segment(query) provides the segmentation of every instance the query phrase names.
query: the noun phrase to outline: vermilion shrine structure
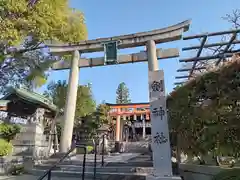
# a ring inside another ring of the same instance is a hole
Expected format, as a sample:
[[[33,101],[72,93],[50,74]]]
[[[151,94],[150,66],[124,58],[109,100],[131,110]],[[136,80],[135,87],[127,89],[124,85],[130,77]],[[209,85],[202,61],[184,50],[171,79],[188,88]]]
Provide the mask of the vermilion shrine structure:
[[[115,125],[114,126],[114,130],[115,140],[121,141],[124,140],[128,140],[133,139],[133,129],[132,124],[136,130],[136,134],[139,134],[144,139],[146,135],[150,135],[151,133],[151,126],[150,111],[150,107],[149,103],[139,103],[119,104],[113,104],[107,103],[107,104],[110,108],[109,117],[110,115],[111,120],[111,124]],[[128,133],[126,134],[125,135],[127,129]],[[120,121],[116,120],[120,118]],[[132,121],[134,123],[129,123]],[[120,122],[121,123],[116,123],[116,122]],[[130,137],[125,137],[128,136]]]
[[[163,76],[163,72],[158,70],[159,68],[158,63],[158,59],[165,59],[177,57],[179,56],[179,50],[174,48],[170,49],[157,49],[155,44],[165,43],[182,39],[182,34],[189,29],[190,21],[185,21],[178,24],[161,29],[158,29],[151,31],[113,37],[82,41],[77,44],[55,45],[48,45],[51,54],[59,56],[69,54],[73,54],[71,63],[64,61],[55,63],[52,68],[54,70],[70,69],[69,82],[66,105],[65,104],[64,121],[64,126],[60,143],[60,151],[65,154],[69,149],[71,145],[76,105],[77,90],[79,79],[79,69],[81,68],[111,65],[115,65],[127,63],[148,62],[149,78],[150,98],[152,126],[157,127],[152,130],[152,136],[156,137],[156,140],[152,141],[153,161],[155,171],[154,175],[162,178],[159,179],[166,179],[165,176],[172,177],[171,157],[169,156],[170,152],[170,147],[168,139],[169,135],[166,114],[165,115],[164,119],[159,119],[158,113],[153,113],[152,110],[160,108],[162,111],[166,112],[165,92]],[[137,47],[140,46],[146,46],[147,51],[125,55],[118,55],[117,53],[118,49],[131,48]],[[81,54],[86,53],[98,52],[103,50],[105,53],[104,57],[86,59],[80,57]],[[120,125],[120,116],[117,116],[116,124]],[[159,87],[157,88],[151,88],[154,83]],[[158,127],[163,129],[165,132],[157,132],[159,131]],[[119,139],[117,136],[116,141],[116,145],[119,144]]]

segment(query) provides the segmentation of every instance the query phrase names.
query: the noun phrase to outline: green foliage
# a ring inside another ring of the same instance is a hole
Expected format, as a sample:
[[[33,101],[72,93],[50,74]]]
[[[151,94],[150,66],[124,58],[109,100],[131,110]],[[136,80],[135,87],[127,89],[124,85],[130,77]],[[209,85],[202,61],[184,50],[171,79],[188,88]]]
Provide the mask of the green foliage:
[[[19,125],[13,124],[7,124],[4,123],[0,124],[0,156],[4,156],[9,155],[12,151],[13,147],[10,141],[14,139],[17,133],[18,134],[20,132],[21,128]]]
[[[5,140],[9,142],[15,138],[16,134],[20,133],[21,127],[19,125],[13,124],[7,124],[4,123],[0,124],[0,137]]]
[[[92,146],[87,146],[87,153],[91,153],[94,149],[94,147]],[[84,150],[81,148],[77,148],[77,152],[75,153],[80,154],[84,154]]]
[[[93,119],[96,119],[95,112],[96,107],[95,106],[95,102],[92,96],[92,93],[91,88],[88,84],[88,86],[79,86],[78,89],[76,106],[75,117],[75,131],[80,131],[78,130],[82,128],[80,123],[78,122],[82,119],[86,120],[88,123],[86,126],[91,129],[90,134],[94,132],[94,128],[95,130],[97,128],[97,124],[95,120]],[[51,82],[48,86],[47,89],[44,93],[45,96],[53,100],[53,102],[60,110],[64,110],[66,101],[67,92],[68,84],[64,81],[59,81],[55,82]],[[61,133],[61,129],[62,125],[59,123],[57,123],[57,129],[58,139],[60,140]],[[49,135],[50,129],[50,123],[45,129],[45,133]]]
[[[89,114],[78,119],[78,123],[75,124],[74,132],[75,130],[75,132],[79,132],[79,131],[84,133],[84,134],[89,137],[87,138],[92,138],[95,134],[96,136],[96,130],[99,128],[100,124],[99,117],[98,113],[94,112],[90,114]]]
[[[239,169],[227,169],[229,170],[224,170],[219,173],[212,178],[212,180],[240,180],[240,173]]]
[[[78,89],[77,101],[76,106],[76,117],[82,117],[92,113],[95,112],[96,108],[96,104],[93,98],[92,91],[90,86],[79,86]]]
[[[68,84],[64,81],[58,80],[60,81],[54,82],[54,81],[49,83],[47,87],[47,89],[44,93],[44,95],[48,98],[52,99],[53,103],[54,104],[60,109],[64,109],[65,103],[66,103],[67,91]]]
[[[18,0],[20,1],[12,0],[1,0],[0,5],[0,21],[1,25],[0,32],[0,62],[1,86],[5,87],[10,85],[12,86],[16,86],[20,84],[24,84],[31,87],[40,86],[46,82],[47,75],[46,71],[55,60],[56,59],[37,49],[48,42],[55,42],[72,43],[87,39],[87,32],[83,12],[68,7],[68,0],[44,0],[34,1]],[[19,47],[23,48],[20,51]],[[33,4],[29,2],[34,2]],[[4,88],[0,90],[3,91]]]
[[[100,124],[109,124],[109,115],[110,107],[104,103],[100,104],[97,106],[97,111],[99,118]]]
[[[13,147],[11,143],[3,139],[0,139],[0,157],[9,155],[12,151]]]
[[[116,103],[119,104],[126,104],[131,102],[129,95],[129,90],[125,83],[123,82],[121,83],[120,83],[116,91],[116,97],[117,95],[116,99]]]
[[[221,155],[229,155],[237,157],[239,156],[240,144],[240,115],[239,113],[240,107],[237,102],[240,98],[240,89],[238,88],[240,83],[240,65],[239,61],[234,61],[227,65],[217,70],[209,72],[192,80],[185,85],[180,87],[170,94],[167,100],[167,104],[170,118],[170,127],[172,132],[176,132],[181,140],[179,144],[180,149],[189,154],[198,155],[202,155],[208,152],[212,152],[214,156]]]
[[[93,99],[91,89],[89,86],[79,86],[78,89],[77,97],[76,110],[76,115],[75,113],[76,118],[83,117],[95,111],[95,102]],[[60,109],[64,109],[66,101],[67,91],[68,83],[67,85],[66,81],[59,81],[57,82],[53,82],[48,85],[47,89],[44,93],[45,96],[52,99],[54,104]]]
[[[9,169],[9,170],[8,174],[15,175],[13,176],[24,174],[26,172],[23,165],[15,165],[13,166]]]
[[[29,1],[23,0],[16,1],[2,0],[0,4],[1,10],[0,23],[1,21],[0,41],[4,40],[9,46],[16,45],[20,44],[27,36],[33,36],[37,40],[41,42],[47,40],[51,40],[67,42],[76,42],[85,39],[87,34],[83,14],[79,11],[69,8],[67,0],[42,0],[31,6],[29,6]]]
[[[94,137],[97,133],[97,129],[103,125],[105,124],[109,124],[109,118],[108,113],[110,109],[106,104],[99,104],[94,112],[91,113],[81,117],[82,118],[78,118],[78,123],[75,123],[75,127],[74,130],[75,132],[82,131],[86,134],[88,134],[89,138],[90,138]]]

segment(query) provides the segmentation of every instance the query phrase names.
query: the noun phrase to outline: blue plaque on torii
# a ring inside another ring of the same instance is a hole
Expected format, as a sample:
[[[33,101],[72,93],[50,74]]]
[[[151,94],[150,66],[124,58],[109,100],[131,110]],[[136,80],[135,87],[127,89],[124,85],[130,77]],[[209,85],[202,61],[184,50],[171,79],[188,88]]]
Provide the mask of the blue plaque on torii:
[[[118,41],[111,41],[103,43],[104,49],[104,64],[107,65],[114,64],[118,64],[117,56],[118,46]]]

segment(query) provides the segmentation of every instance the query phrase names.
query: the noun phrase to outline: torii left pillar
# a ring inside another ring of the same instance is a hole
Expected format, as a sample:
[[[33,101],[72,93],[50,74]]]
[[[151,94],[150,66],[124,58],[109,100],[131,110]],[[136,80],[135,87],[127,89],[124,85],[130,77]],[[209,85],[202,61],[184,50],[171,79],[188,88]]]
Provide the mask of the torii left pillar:
[[[69,78],[68,86],[67,97],[64,112],[64,122],[62,131],[61,135],[60,148],[60,153],[64,153],[68,152],[71,147],[72,142],[72,138],[75,115],[76,105],[78,87],[79,75],[79,68],[78,63],[80,58],[80,54],[79,51],[75,50],[73,53],[73,57],[72,57],[70,73]]]

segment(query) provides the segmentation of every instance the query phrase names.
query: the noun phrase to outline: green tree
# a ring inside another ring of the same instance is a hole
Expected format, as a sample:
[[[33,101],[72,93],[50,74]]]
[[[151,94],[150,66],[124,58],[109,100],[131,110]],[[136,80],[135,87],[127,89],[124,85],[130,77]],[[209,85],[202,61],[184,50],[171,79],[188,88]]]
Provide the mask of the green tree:
[[[81,84],[78,88],[77,96],[76,109],[76,115],[75,113],[76,118],[83,117],[95,111],[95,108],[96,106],[92,96],[91,87],[87,86],[83,86]],[[60,81],[60,80],[56,82],[51,82],[48,86],[46,91],[44,93],[45,96],[53,100],[53,103],[60,109],[64,110],[65,104],[66,103],[67,91],[68,83],[67,85],[66,81]]]
[[[109,124],[109,115],[110,107],[103,102],[103,103],[98,105],[96,111],[97,112],[99,116],[99,120],[101,124]]]
[[[1,9],[1,13],[0,17],[1,27],[0,34],[1,43],[8,47],[14,46],[22,44],[25,38],[31,36],[32,41],[29,43],[27,43],[31,48],[36,47],[36,41],[38,44],[49,40],[53,40],[59,42],[76,42],[86,38],[86,28],[83,15],[81,12],[68,7],[68,0],[41,0],[37,1],[29,0],[28,1],[24,0],[15,1],[15,0],[10,1],[8,0],[2,0],[0,5]]]
[[[42,85],[46,80],[47,76],[46,72],[53,61],[51,60],[56,60],[42,51],[37,49],[41,48],[49,41],[58,43],[59,42],[65,42],[74,43],[86,39],[87,35],[86,27],[83,14],[75,9],[69,8],[67,0],[18,0],[20,1],[12,0],[2,0],[0,3],[0,21],[1,25],[0,32],[0,74],[1,76],[0,85],[4,87],[10,85],[18,85],[24,83],[29,85],[29,81],[34,81],[36,85]]]
[[[92,119],[97,119],[91,115],[95,112],[96,108],[95,102],[92,96],[92,93],[90,85],[84,86],[80,85],[78,88],[77,97],[76,107],[75,116],[75,130],[81,127],[81,119],[85,119],[89,121],[90,117],[92,117],[91,122],[87,124],[89,124],[93,127],[97,126],[92,122]],[[50,83],[47,87],[47,89],[44,93],[45,96],[53,101],[53,102],[59,109],[64,111],[66,101],[68,85],[65,81],[58,80],[60,81],[54,82],[54,81]],[[62,124],[59,122],[56,123],[57,129],[58,138],[60,141],[61,132],[61,128]],[[50,128],[50,124],[47,124],[45,128],[45,133],[49,135]]]
[[[9,142],[15,138],[16,134],[20,133],[21,127],[21,126],[14,124],[9,124],[4,123],[0,124],[0,138],[1,138],[7,141],[8,142]]]
[[[9,59],[8,60],[1,63],[0,61],[0,66],[1,64],[0,73],[1,77],[0,82],[0,93],[5,93],[6,90],[8,86],[18,87],[18,86],[22,85],[32,90],[34,87],[43,85],[46,81],[47,75],[45,72],[48,70],[50,65],[55,61],[54,58],[47,56],[43,56],[41,51],[40,50],[36,50],[36,51],[27,52],[23,54],[14,54],[14,57]]]
[[[180,147],[185,153],[196,155],[204,155],[211,151],[214,156],[225,155],[231,155],[239,158],[240,140],[239,134],[240,130],[239,121],[239,111],[240,107],[238,103],[239,95],[239,88],[238,88],[240,81],[240,68],[239,57],[235,61],[234,60],[216,70],[208,72],[190,81],[185,85],[180,87],[170,94],[167,100],[167,104],[170,118],[170,128],[179,135],[181,140]]]
[[[0,123],[0,157],[3,156],[9,155],[12,151],[13,147],[11,143],[11,139],[12,141],[19,132],[20,132],[21,128],[19,125],[11,124],[2,123],[1,125]]]
[[[119,104],[123,104],[130,103],[131,101],[129,95],[129,90],[125,83],[123,82],[119,84],[117,89],[116,92],[116,97],[117,95],[116,99],[116,103]]]
[[[169,116],[170,128],[172,135],[177,135],[181,142],[177,144],[181,150],[189,155],[204,155],[212,151],[213,156],[224,155],[231,155],[239,158],[239,150],[240,146],[239,141],[240,137],[238,133],[240,130],[238,121],[239,117],[239,113],[237,113],[239,107],[236,102],[239,98],[239,89],[237,89],[239,81],[239,60],[237,60],[215,71],[206,72],[185,84],[178,87],[173,91],[167,99],[167,104],[169,112]],[[240,9],[235,9],[231,13],[222,18],[230,23],[231,23],[234,29],[238,29],[240,26]],[[209,49],[211,51],[221,53],[223,48],[223,46]],[[207,60],[204,65],[208,66]],[[176,146],[176,142],[172,143]]]

